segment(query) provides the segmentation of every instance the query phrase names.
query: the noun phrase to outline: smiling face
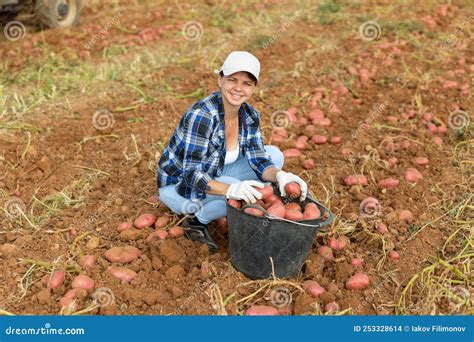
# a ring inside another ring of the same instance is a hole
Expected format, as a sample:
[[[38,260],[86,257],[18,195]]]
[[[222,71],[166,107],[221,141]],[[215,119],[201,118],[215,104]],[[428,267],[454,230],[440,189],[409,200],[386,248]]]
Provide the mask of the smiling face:
[[[250,74],[246,72],[239,72],[226,76],[220,77],[218,81],[219,88],[221,89],[222,96],[225,102],[231,106],[239,108],[243,103],[250,99],[254,91],[256,86],[256,82],[252,79]]]

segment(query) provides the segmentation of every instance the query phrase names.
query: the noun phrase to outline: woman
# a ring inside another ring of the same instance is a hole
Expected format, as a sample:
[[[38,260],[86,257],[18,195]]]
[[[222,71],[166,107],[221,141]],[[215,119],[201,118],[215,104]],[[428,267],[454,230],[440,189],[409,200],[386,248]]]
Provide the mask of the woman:
[[[236,51],[229,54],[221,68],[218,84],[220,90],[197,102],[185,112],[172,136],[159,161],[157,176],[160,201],[166,205],[175,213],[190,215],[183,223],[187,237],[194,241],[206,243],[211,251],[217,251],[218,247],[208,232],[207,224],[215,219],[226,216],[226,199],[244,200],[248,203],[255,203],[257,199],[261,199],[261,194],[256,189],[265,186],[259,181],[277,183],[282,194],[285,195],[284,186],[292,181],[298,183],[302,189],[301,200],[306,199],[307,185],[299,176],[281,170],[284,160],[282,152],[275,146],[263,145],[260,127],[260,114],[246,102],[253,94],[259,78],[260,64],[257,58],[248,52]]]

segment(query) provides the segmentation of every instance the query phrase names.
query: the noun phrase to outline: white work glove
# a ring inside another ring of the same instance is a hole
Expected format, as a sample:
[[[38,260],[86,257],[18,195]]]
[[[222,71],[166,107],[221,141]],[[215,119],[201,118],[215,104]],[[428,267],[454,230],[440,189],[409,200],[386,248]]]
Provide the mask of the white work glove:
[[[276,177],[280,192],[281,196],[286,196],[285,187],[288,183],[290,183],[294,182],[300,185],[301,191],[300,201],[304,201],[306,199],[307,193],[307,184],[298,176],[294,175],[294,174],[282,171],[278,171],[276,175]]]
[[[251,180],[247,180],[236,183],[231,184],[226,194],[226,199],[244,200],[248,203],[256,203],[257,199],[262,199],[262,194],[253,187],[263,188],[264,184],[257,181]]]

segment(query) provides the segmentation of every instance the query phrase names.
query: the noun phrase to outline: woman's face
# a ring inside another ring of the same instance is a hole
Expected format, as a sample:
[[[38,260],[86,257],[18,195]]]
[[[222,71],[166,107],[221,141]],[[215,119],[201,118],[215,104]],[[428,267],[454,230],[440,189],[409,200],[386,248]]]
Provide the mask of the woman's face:
[[[249,100],[253,93],[255,89],[255,84],[247,72],[238,72],[233,74],[219,78],[218,83],[223,97],[230,105],[240,107],[245,101]]]

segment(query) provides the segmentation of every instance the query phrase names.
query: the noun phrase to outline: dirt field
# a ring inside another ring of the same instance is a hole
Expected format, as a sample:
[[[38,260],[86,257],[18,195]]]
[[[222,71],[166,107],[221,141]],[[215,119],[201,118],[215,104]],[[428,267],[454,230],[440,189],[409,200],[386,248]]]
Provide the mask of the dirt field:
[[[0,308],[4,314],[194,315],[243,314],[252,305],[276,306],[283,314],[358,314],[472,314],[473,194],[472,86],[474,70],[472,34],[473,14],[468,1],[454,1],[450,5],[434,1],[360,1],[322,1],[300,5],[291,1],[268,0],[237,3],[222,1],[191,2],[114,0],[86,2],[82,11],[81,26],[72,29],[42,31],[27,25],[22,39],[0,37],[0,202],[1,206]],[[185,109],[217,88],[215,70],[232,50],[248,50],[262,62],[261,81],[250,103],[261,113],[265,143],[278,145],[282,150],[294,148],[296,136],[308,135],[310,141],[299,157],[287,158],[284,169],[305,178],[313,195],[327,205],[337,216],[332,225],[318,233],[308,259],[296,279],[251,281],[233,268],[229,260],[228,231],[213,222],[211,232],[221,249],[215,254],[185,238],[145,240],[155,227],[119,234],[117,226],[145,213],[169,217],[168,229],[183,220],[158,203],[147,202],[156,191],[156,165],[161,153]],[[77,293],[75,310],[61,308],[60,302],[77,274],[85,274],[95,281],[95,293]],[[135,246],[142,254],[128,264],[111,264],[104,255],[111,247]],[[283,122],[291,136],[278,143],[273,128],[281,123],[272,114],[296,106],[299,122]],[[345,249],[333,251],[335,260],[327,260],[317,253],[318,248],[343,235],[350,240]],[[345,281],[357,272],[369,276],[371,285],[359,291],[345,289]],[[111,265],[125,266],[138,274],[132,281],[122,283],[107,271]],[[49,290],[42,277],[59,269],[66,271],[64,284]],[[327,291],[315,298],[306,293],[301,284],[307,280],[315,280]],[[381,203],[372,216],[360,210],[360,202],[369,195]],[[331,124],[316,124],[311,132],[309,114],[319,108]],[[344,179],[350,175],[366,175],[367,185],[346,186]],[[341,144],[314,144],[311,136],[341,137]],[[409,183],[404,176],[408,168],[418,169],[423,179]],[[395,188],[382,189],[378,181],[391,177],[400,181]],[[86,269],[82,262],[83,255],[94,255],[95,265]],[[337,302],[339,311],[325,313],[325,304]],[[304,170],[302,161],[312,158],[316,168]],[[357,268],[350,263],[356,257],[363,261]],[[400,218],[409,209],[413,218]]]

